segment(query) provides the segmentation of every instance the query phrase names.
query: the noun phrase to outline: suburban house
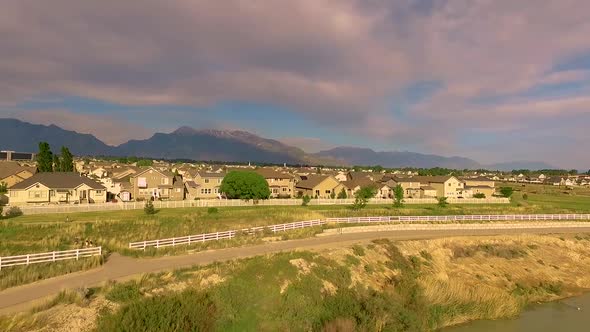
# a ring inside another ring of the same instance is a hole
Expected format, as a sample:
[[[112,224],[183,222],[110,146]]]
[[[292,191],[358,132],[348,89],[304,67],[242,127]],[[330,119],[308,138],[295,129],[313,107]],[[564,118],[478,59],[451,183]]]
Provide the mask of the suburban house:
[[[412,178],[421,181],[419,182],[426,186],[429,186],[435,189],[437,193],[436,196],[439,197],[458,198],[463,197],[467,197],[470,195],[469,190],[465,189],[464,183],[454,176],[420,176]]]
[[[485,197],[492,197],[495,193],[495,182],[488,178],[479,176],[481,177],[469,178],[463,178],[462,180],[465,184],[465,189],[471,190],[472,195],[480,193],[485,195]]]
[[[31,177],[36,173],[36,169],[31,167],[22,166],[15,162],[0,162],[0,184],[2,183],[6,184],[8,188]]]
[[[221,198],[221,193],[219,189],[225,175],[225,173],[198,172],[193,179],[193,181],[196,185],[197,194],[198,196],[194,198]]]
[[[303,196],[307,195],[313,198],[331,198],[333,192],[335,196],[339,193],[344,186],[333,176],[329,175],[308,175],[304,176],[301,176],[301,181],[296,184],[295,188],[298,196]]]
[[[341,182],[346,192],[348,198],[352,198],[357,191],[364,187],[372,187],[376,189],[381,189],[381,187],[387,187],[387,190],[390,190],[389,186],[382,184],[378,184],[374,182],[368,177],[357,177],[353,179]],[[376,195],[377,197],[381,197],[379,191]],[[341,190],[341,189],[336,192],[337,196]]]
[[[399,185],[403,188],[404,192],[404,198],[418,198],[422,197],[421,184],[420,179],[413,177],[395,177],[391,180],[396,184],[393,186]]]
[[[105,203],[107,195],[106,188],[93,180],[78,173],[72,172],[57,172],[53,173],[38,173],[27,179],[12,186],[9,190],[9,204],[14,205],[56,203]]]
[[[421,198],[435,198],[437,197],[437,193],[436,189],[430,186],[421,186],[420,191],[421,189]]]
[[[293,196],[294,190],[295,180],[292,175],[276,171],[272,169],[268,168],[261,168],[254,171],[264,177],[268,184],[269,188],[271,192],[271,197],[276,198],[289,198]]]
[[[151,167],[133,175],[130,179],[132,186],[132,195],[131,199],[140,200],[155,199],[184,200],[184,186],[180,177],[175,176],[174,173],[167,171],[161,171]]]

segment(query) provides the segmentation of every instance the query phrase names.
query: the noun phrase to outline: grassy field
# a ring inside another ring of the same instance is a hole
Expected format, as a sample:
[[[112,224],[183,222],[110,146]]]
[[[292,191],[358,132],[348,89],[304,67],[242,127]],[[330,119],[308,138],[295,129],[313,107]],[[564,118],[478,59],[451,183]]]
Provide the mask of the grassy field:
[[[0,319],[0,331],[30,331],[43,326],[46,330],[117,331],[349,331],[428,331],[475,319],[491,319],[516,316],[528,303],[553,300],[577,294],[590,287],[589,234],[565,236],[513,236],[477,237],[397,242],[379,240],[369,244],[316,252],[300,252],[284,253],[143,276],[140,280],[111,284],[98,289],[86,289],[62,294],[53,302],[34,312]]]
[[[128,250],[128,242],[172,237],[314,219],[338,217],[404,215],[493,214],[534,213],[590,213],[590,196],[586,196],[588,189],[567,190],[559,187],[535,185],[513,185],[515,189],[511,204],[495,205],[450,205],[443,207],[432,205],[407,205],[401,208],[384,205],[369,205],[364,209],[356,211],[347,206],[279,206],[229,207],[219,208],[213,214],[206,208],[161,209],[156,215],[148,216],[141,210],[94,212],[67,214],[27,215],[9,219],[0,220],[0,256],[79,248],[87,241],[102,246],[106,252],[118,252],[125,255],[162,255],[184,253],[188,250],[198,250],[259,243],[265,240],[260,237],[243,237],[229,241],[223,241],[164,249],[142,251]],[[40,265],[33,267],[14,267],[0,271],[0,289],[17,284],[37,280],[41,278],[84,269],[96,265],[62,261],[59,268]],[[320,230],[314,229],[281,235],[280,238],[291,238],[311,236]],[[529,198],[522,199],[525,192]]]

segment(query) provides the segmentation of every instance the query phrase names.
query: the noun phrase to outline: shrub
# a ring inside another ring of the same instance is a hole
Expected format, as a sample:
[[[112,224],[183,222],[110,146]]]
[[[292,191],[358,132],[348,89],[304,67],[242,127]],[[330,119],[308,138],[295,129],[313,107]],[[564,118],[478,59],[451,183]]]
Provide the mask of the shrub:
[[[337,196],[338,199],[345,199],[347,198],[347,194],[345,189],[343,187]]]
[[[207,213],[210,214],[217,214],[218,212],[218,208],[214,207],[210,207],[207,209]]]
[[[310,203],[311,199],[312,198],[308,195],[306,195],[302,197],[302,206],[306,206]]]
[[[524,193],[522,196],[523,201],[524,200],[528,200],[528,194]]]
[[[147,200],[145,206],[144,205],[144,210],[145,214],[149,215],[153,215],[156,214],[156,211],[152,201],[151,200]]]
[[[511,187],[501,187],[500,190],[500,192],[502,196],[507,198],[511,197],[514,191],[515,190]]]
[[[132,302],[114,313],[108,313],[101,316],[98,321],[96,331],[103,332],[144,331],[148,332],[155,331],[213,331],[218,317],[218,310],[213,300],[209,295],[193,290],[189,290],[177,294],[147,298]]]
[[[403,207],[403,203],[404,191],[402,186],[398,184],[394,189],[394,207]]]
[[[330,198],[333,199],[336,197],[336,194],[333,190],[330,194]]]
[[[7,210],[5,216],[7,217],[5,218],[10,218],[17,217],[23,215],[23,214],[22,210],[18,207],[16,206],[12,206]]]
[[[371,186],[366,186],[368,187],[363,187],[358,190],[355,194],[355,200],[352,206],[353,210],[358,210],[364,208],[367,204],[370,198],[374,197],[376,193],[376,189],[375,188]]]
[[[448,197],[440,197],[436,199],[438,200],[438,206],[443,208],[447,206],[448,205],[447,198]]]
[[[115,302],[121,303],[125,303],[140,299],[142,296],[138,283],[134,281],[131,281],[126,283],[118,283],[113,286],[109,292],[104,296],[109,300]]]
[[[472,196],[475,198],[480,198],[478,199],[486,198],[486,195],[483,193],[477,193]]]

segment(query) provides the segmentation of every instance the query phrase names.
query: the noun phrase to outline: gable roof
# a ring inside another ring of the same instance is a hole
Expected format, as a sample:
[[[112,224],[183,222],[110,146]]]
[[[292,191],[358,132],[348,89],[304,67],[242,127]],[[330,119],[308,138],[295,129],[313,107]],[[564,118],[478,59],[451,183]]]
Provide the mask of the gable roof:
[[[21,166],[18,163],[14,162],[0,162],[0,179],[3,179],[9,177],[9,176],[17,174],[23,171],[28,171],[32,173],[32,174],[36,173],[34,168]]]
[[[12,190],[21,190],[26,189],[38,183],[42,184],[48,188],[63,189],[73,189],[78,187],[84,183],[93,189],[102,190],[106,189],[104,186],[89,178],[81,175],[75,172],[56,172],[54,173],[38,173],[27,179],[19,183],[10,188]]]
[[[302,181],[298,182],[296,186],[298,188],[308,189],[312,189],[327,179],[331,177],[333,178],[332,176],[328,175],[309,175],[307,176],[302,176]],[[334,181],[338,182],[335,178]]]
[[[272,169],[268,168],[260,168],[253,171],[261,175],[266,179],[292,179],[293,177],[292,175],[276,171]]]
[[[225,175],[225,173],[219,173],[201,172],[197,172],[198,175],[203,178],[223,178]]]

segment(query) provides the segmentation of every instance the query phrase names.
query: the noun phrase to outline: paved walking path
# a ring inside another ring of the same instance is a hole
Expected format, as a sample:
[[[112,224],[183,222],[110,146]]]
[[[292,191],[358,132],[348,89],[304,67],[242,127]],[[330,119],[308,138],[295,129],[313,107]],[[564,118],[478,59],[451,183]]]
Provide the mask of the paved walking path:
[[[276,242],[258,245],[207,251],[184,255],[155,258],[133,258],[112,254],[104,265],[98,268],[82,272],[78,272],[0,291],[0,314],[9,314],[29,309],[55,295],[62,290],[96,286],[110,280],[123,281],[143,274],[169,270],[196,265],[204,265],[212,263],[285,251],[304,250],[316,250],[349,246],[355,243],[366,242],[380,238],[388,238],[394,240],[403,240],[424,239],[457,236],[490,235],[530,233],[540,234],[553,233],[571,233],[590,232],[590,227],[542,228],[531,226],[531,228],[511,229],[421,230],[399,230],[340,234],[295,240]]]

